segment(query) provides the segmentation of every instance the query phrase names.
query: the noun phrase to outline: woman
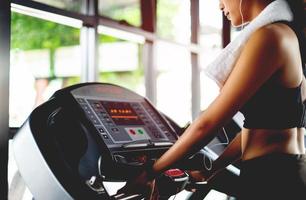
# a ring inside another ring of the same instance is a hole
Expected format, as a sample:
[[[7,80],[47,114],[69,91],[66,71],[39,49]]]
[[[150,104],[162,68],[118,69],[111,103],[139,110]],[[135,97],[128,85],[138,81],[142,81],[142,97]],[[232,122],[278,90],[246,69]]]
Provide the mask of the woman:
[[[228,148],[213,165],[213,169],[209,174],[214,174],[218,171],[237,159],[242,159],[240,194],[240,199],[306,199],[306,161],[304,145],[304,113],[305,109],[302,102],[305,98],[304,94],[306,90],[303,72],[305,53],[302,29],[306,19],[302,16],[302,1],[296,0],[287,0],[295,16],[293,23],[279,22],[267,25],[254,32],[246,43],[230,75],[217,98],[213,102],[189,127],[174,145],[159,159],[155,163],[151,169],[144,172],[131,184],[120,191],[131,191],[140,186],[150,185],[153,176],[164,171],[183,158],[197,151],[208,143],[214,137],[216,132],[240,110],[245,116],[244,127]],[[246,21],[251,21],[260,14],[263,9],[274,0],[268,0],[220,0],[220,8],[231,22],[233,26],[237,26]]]

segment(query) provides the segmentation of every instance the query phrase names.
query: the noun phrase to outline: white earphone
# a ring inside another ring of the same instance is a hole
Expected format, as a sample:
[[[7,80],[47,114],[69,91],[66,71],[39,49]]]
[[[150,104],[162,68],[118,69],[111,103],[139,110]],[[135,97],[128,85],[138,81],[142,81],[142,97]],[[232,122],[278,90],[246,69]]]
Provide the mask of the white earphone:
[[[244,22],[244,17],[242,11],[242,6],[243,0],[240,0],[240,4],[239,9],[241,17],[242,23],[239,25],[233,27],[237,28],[244,29],[244,27],[250,22]]]

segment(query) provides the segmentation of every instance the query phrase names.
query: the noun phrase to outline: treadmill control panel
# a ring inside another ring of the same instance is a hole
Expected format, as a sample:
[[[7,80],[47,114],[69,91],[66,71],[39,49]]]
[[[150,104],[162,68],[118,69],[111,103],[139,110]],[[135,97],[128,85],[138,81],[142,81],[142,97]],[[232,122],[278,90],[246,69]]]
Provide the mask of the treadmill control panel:
[[[120,93],[120,88],[116,88],[116,91],[111,89],[98,96],[96,92],[94,96],[88,95],[88,93],[82,95],[82,92],[72,92],[75,99],[86,114],[87,118],[91,121],[94,126],[106,145],[110,148],[116,147],[131,148],[144,148],[148,146],[162,147],[163,146],[170,146],[177,140],[175,135],[165,120],[161,115],[145,98],[141,97],[134,93],[128,94],[126,89],[122,91],[121,97],[120,101],[115,97],[118,92]]]

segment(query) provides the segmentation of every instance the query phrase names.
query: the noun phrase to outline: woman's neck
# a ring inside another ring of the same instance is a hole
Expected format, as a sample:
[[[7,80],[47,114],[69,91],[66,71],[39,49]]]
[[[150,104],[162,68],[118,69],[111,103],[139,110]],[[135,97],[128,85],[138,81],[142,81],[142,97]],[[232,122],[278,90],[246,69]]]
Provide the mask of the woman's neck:
[[[245,8],[246,6],[248,10],[247,12],[248,14],[246,16],[246,21],[251,21],[259,15],[270,3],[274,1],[275,0],[249,0],[244,2],[246,2]]]

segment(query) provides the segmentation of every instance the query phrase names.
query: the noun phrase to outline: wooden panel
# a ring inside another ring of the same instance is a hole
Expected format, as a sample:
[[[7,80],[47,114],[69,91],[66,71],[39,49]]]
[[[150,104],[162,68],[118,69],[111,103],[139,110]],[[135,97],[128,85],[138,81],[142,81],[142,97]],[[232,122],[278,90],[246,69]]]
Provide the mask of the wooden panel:
[[[141,17],[142,23],[141,28],[146,31],[153,32],[157,31],[156,30],[156,12],[157,0],[141,0]]]

